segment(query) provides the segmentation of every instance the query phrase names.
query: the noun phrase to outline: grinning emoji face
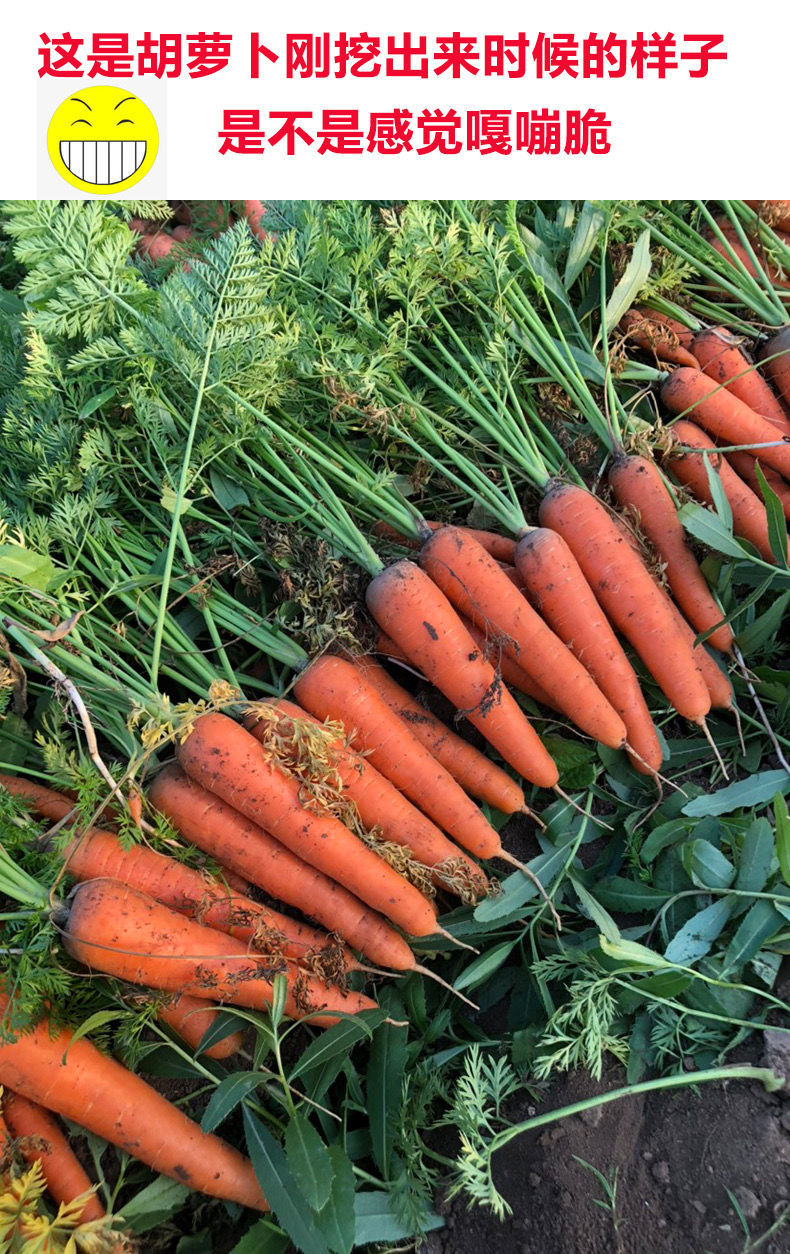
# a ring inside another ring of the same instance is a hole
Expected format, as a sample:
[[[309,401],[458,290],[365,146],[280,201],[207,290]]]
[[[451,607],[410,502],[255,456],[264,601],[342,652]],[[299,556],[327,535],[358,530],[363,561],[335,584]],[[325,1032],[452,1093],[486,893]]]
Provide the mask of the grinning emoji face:
[[[50,158],[57,172],[77,190],[101,194],[116,193],[129,188],[145,176],[154,164],[158,148],[158,130],[152,114],[142,100],[122,86],[92,86],[78,89],[56,109],[49,124],[47,142]]]

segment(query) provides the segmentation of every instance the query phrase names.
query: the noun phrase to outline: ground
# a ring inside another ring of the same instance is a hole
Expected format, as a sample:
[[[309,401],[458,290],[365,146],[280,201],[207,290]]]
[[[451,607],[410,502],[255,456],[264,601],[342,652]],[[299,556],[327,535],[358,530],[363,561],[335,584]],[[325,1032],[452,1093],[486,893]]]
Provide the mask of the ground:
[[[460,1200],[442,1207],[448,1227],[429,1236],[426,1254],[623,1254],[734,1254],[753,1249],[769,1254],[790,1253],[790,1221],[759,1245],[759,1239],[790,1204],[790,1098],[768,1094],[758,1085],[737,1080],[724,1086],[704,1086],[626,1099],[562,1121],[510,1143],[496,1158],[496,1184],[513,1209],[513,1217],[501,1224],[482,1209],[469,1212]],[[622,1072],[614,1065],[600,1086],[581,1072],[553,1084],[545,1106],[561,1106],[623,1083]],[[602,1184],[576,1158],[583,1159],[609,1178],[618,1170],[615,1213],[595,1204],[605,1196]],[[535,1112],[527,1097],[511,1106],[508,1117],[518,1121]],[[740,1061],[760,1062],[761,1043],[741,1052]],[[734,1194],[751,1231],[751,1246],[727,1190]]]

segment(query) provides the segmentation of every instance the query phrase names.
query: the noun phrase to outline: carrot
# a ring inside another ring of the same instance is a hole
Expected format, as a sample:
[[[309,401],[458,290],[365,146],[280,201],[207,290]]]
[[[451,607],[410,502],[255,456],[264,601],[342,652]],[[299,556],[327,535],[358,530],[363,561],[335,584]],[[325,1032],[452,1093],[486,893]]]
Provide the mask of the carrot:
[[[369,654],[352,658],[352,662],[374,688],[385,704],[403,720],[415,736],[448,771],[468,793],[507,814],[524,810],[525,800],[523,792],[515,780],[472,745],[449,728],[404,689]]]
[[[173,229],[172,234],[173,239],[179,242],[185,242],[191,238],[193,234],[191,227],[184,225],[178,225]]]
[[[145,256],[155,262],[162,260],[168,256],[174,247],[175,241],[172,236],[163,232],[155,234],[145,234],[141,236],[137,251],[140,255]]]
[[[636,675],[609,622],[568,543],[558,531],[542,527],[531,530],[519,542],[516,555],[517,567],[527,592],[536,609],[584,665],[620,716],[626,728],[628,746],[633,750],[632,759],[638,770],[649,773],[658,771],[662,760],[660,743]]]
[[[662,560],[673,597],[685,616],[700,633],[721,622],[722,613],[687,542],[674,502],[654,462],[642,457],[621,455],[615,459],[607,477],[619,506],[632,509],[637,513],[639,526]],[[712,646],[729,653],[733,644],[733,635],[729,626],[723,623],[708,637]]]
[[[473,540],[455,528],[443,528],[426,542],[420,556],[420,563],[457,609],[482,630],[494,629],[502,636],[503,648],[540,686],[577,726],[597,740],[613,748],[620,748],[627,738],[625,725],[587,670],[536,612],[494,560]]]
[[[757,213],[761,219],[774,229],[779,229],[790,232],[790,200],[748,200],[744,202]]]
[[[621,320],[620,327],[627,337],[641,349],[652,354],[661,361],[670,362],[679,365],[697,367],[697,359],[690,350],[693,333],[681,324],[644,306],[637,306],[628,311]]]
[[[721,454],[700,429],[690,422],[681,419],[671,427],[676,446],[686,445],[702,450],[707,450],[711,466],[717,472],[731,509],[735,534],[749,540],[767,562],[776,563],[770,545],[767,516],[763,502],[739,477]],[[685,453],[675,451],[670,453],[668,463],[675,477],[686,487],[690,489],[698,500],[709,505],[713,504],[703,453]]]
[[[266,233],[261,226],[261,222],[265,214],[265,205],[259,200],[244,200],[242,203],[242,213],[249,223],[251,230],[256,237],[261,240],[266,239]]]
[[[515,550],[515,541],[511,538],[493,532],[453,524],[460,530],[477,541],[497,561],[512,563]],[[373,529],[375,534],[388,539],[396,541],[404,546],[415,550],[421,547],[422,541],[405,536],[384,522],[378,522]],[[447,523],[423,520],[425,526],[433,532],[446,527]]]
[[[689,417],[711,435],[725,444],[756,446],[772,442],[774,447],[761,448],[754,454],[764,463],[790,478],[790,444],[776,446],[777,430],[773,424],[753,411],[737,397],[700,372],[680,367],[672,373],[661,389],[662,400],[671,413]]]
[[[20,1139],[19,1150],[28,1165],[40,1161],[48,1192],[57,1203],[67,1205],[87,1194],[79,1220],[84,1223],[102,1219],[105,1215],[105,1210],[95,1192],[93,1184],[71,1148],[66,1136],[49,1111],[24,1096],[6,1089],[3,1095],[3,1108],[7,1124],[14,1137]]]
[[[790,327],[787,327],[774,336],[763,348],[760,354],[760,358],[764,371],[781,395],[786,405],[790,406]],[[785,477],[789,477],[787,471],[783,471]]]
[[[196,1051],[206,1032],[217,1020],[219,1012],[216,1008],[207,1005],[203,999],[184,994],[181,994],[158,1008],[156,1017],[170,1027],[172,1031]],[[243,1035],[241,1031],[231,1033],[204,1051],[205,1056],[218,1060],[226,1059],[239,1052],[243,1045]]]
[[[675,619],[671,601],[654,581],[643,561],[601,503],[587,491],[570,484],[555,484],[545,495],[540,508],[540,522],[562,535],[612,625],[626,637],[678,713],[693,722],[702,723],[710,708],[708,691]]]
[[[718,327],[701,332],[694,340],[695,352],[703,372],[717,383],[722,385],[758,415],[773,423],[782,435],[790,436],[790,423],[780,402],[766,382],[738,345],[738,341],[724,328]]]
[[[181,834],[193,844],[215,857],[219,850],[233,865],[241,867],[258,886],[271,895],[299,909],[339,935],[376,965],[397,970],[411,970],[414,959],[408,944],[383,919],[339,884],[302,860],[260,827],[187,776],[179,766],[171,765],[159,773],[151,784],[149,798],[152,804],[167,816]],[[346,958],[349,969],[357,964]]]
[[[320,719],[333,718],[342,721],[356,750],[366,754],[373,765],[463,847],[481,858],[501,857],[502,849],[498,834],[448,772],[425,748],[396,714],[383,702],[374,688],[352,664],[340,658],[326,655],[311,663],[296,680],[295,693],[301,705]]]
[[[716,237],[709,239],[711,245],[728,265],[739,270],[740,268],[733,259],[731,252],[735,255],[746,271],[753,278],[758,276],[761,272],[754,263],[749,253],[733,230],[724,229],[724,223],[720,223],[726,238],[726,243]],[[775,287],[790,288],[790,283],[785,278],[783,272],[775,266],[761,259],[761,270]],[[755,251],[759,258],[759,252],[755,247]]]
[[[761,498],[761,490],[756,468],[758,460],[751,454],[744,451],[726,453],[726,459],[739,476],[752,490],[757,496]],[[790,485],[774,470],[769,467],[760,467],[766,482],[779,499],[786,519],[790,522]]]
[[[330,814],[311,811],[301,804],[299,782],[279,769],[275,759],[245,729],[223,714],[208,713],[195,720],[187,737],[178,745],[178,761],[190,776],[268,830],[295,853],[335,879],[415,937],[436,933],[435,913],[430,903],[410,884]]]
[[[348,747],[342,739],[336,738],[328,747],[332,762],[327,769],[335,772],[342,791],[356,809],[363,824],[368,830],[379,829],[383,839],[407,847],[415,859],[423,865],[437,870],[436,882],[451,887],[459,881],[467,888],[474,886],[478,895],[487,891],[487,879],[477,864],[448,839],[431,820],[420,811],[365,759]],[[245,721],[245,726],[261,743],[266,744],[267,729],[272,725],[262,715],[266,707],[279,716],[278,733],[293,743],[299,735],[299,727],[307,724],[321,728],[322,722],[293,703],[282,699],[263,702]]]
[[[94,827],[83,832],[61,851],[67,872],[78,881],[105,878],[116,879],[151,896],[156,900],[213,928],[250,943],[258,951],[264,951],[268,936],[279,954],[298,960],[331,946],[329,936],[240,894],[232,893],[220,882],[142,844],[125,848],[114,834]],[[72,803],[68,798],[28,781],[0,774],[0,783],[13,794],[29,801],[32,807],[57,821],[71,813]]]
[[[504,649],[501,636],[494,633],[487,635],[473,623],[461,616],[463,623],[486,658],[502,676],[508,686],[523,693],[538,703],[558,713],[563,713],[553,700],[529,674],[521,668]]]
[[[272,976],[280,969],[287,978],[285,1013],[293,1019],[318,1012],[314,1021],[321,1026],[332,1026],[339,1013],[353,1014],[376,1007],[372,1000],[357,992],[343,993],[295,968],[252,953],[243,943],[178,914],[140,892],[114,880],[92,880],[78,885],[72,894],[62,924],[63,943],[71,956],[88,967],[136,984],[260,1010],[273,1004]]]
[[[268,1208],[250,1162],[218,1137],[201,1131],[182,1111],[110,1056],[100,1053],[86,1037],[75,1039],[67,1029],[57,1029],[44,1019],[30,1031],[12,1041],[0,1037],[0,1084],[95,1133],[153,1169],[197,1191],[263,1211]],[[9,998],[0,995],[0,1016],[5,1014]]]

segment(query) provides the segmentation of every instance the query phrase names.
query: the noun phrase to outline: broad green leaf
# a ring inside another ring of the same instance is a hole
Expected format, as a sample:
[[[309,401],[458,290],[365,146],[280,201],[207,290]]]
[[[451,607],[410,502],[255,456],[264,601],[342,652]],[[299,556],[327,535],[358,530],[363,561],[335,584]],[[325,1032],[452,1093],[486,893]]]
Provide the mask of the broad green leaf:
[[[737,632],[737,642],[743,653],[748,656],[756,650],[761,648],[776,636],[783,623],[790,604],[790,592],[785,592],[774,599],[767,609],[750,624],[742,630]]]
[[[85,402],[79,413],[79,418],[84,419],[88,417],[99,409],[104,404],[114,396],[117,388],[113,385],[105,389]]]
[[[582,207],[568,251],[564,275],[564,286],[569,290],[584,269],[595,247],[599,233],[605,222],[605,214],[588,201]]]
[[[274,976],[272,1001],[269,1011],[272,1026],[275,1030],[281,1021],[283,1016],[288,995],[288,981],[284,973],[279,973]]]
[[[703,888],[726,888],[731,886],[735,876],[735,868],[722,852],[708,841],[695,838],[682,847],[681,854],[684,866],[694,883]]]
[[[640,851],[640,859],[646,863],[652,862],[662,850],[675,844],[683,839],[688,828],[688,824],[681,819],[673,819],[658,825],[652,830],[645,841]]]
[[[708,484],[716,513],[730,535],[732,535],[733,527],[732,511],[727,497],[723,487],[720,474],[714,465],[710,456],[703,454],[704,462]],[[717,457],[722,458],[721,453]]]
[[[650,1002],[652,998],[672,999],[681,995],[688,987],[694,977],[681,971],[669,969],[633,979],[628,986],[617,991],[617,1003],[626,1011],[632,1011],[637,1007]]]
[[[65,1062],[69,1051],[77,1041],[112,1022],[124,1017],[125,1011],[120,1010],[107,1010],[95,1012],[83,1021],[71,1032],[69,1041],[66,1050],[63,1055],[63,1061]]]
[[[270,1221],[258,1220],[233,1248],[230,1254],[286,1254],[291,1247],[291,1242],[287,1236],[273,1228]]]
[[[209,471],[209,477],[212,490],[216,500],[220,507],[230,513],[235,509],[249,504],[249,497],[244,487],[226,475],[213,464]]]
[[[389,1023],[384,1023],[374,1032],[366,1078],[366,1097],[374,1160],[386,1178],[389,1172],[390,1153],[397,1129],[397,1120],[402,1101],[402,1085],[406,1062],[407,1028],[396,1027]]]
[[[501,893],[484,899],[474,910],[474,919],[480,923],[490,923],[517,912],[530,900],[537,895],[538,890],[532,880],[518,870],[509,876],[503,881]],[[544,887],[548,888],[556,876],[561,872],[569,856],[565,849],[559,849],[545,854],[541,854],[530,860],[527,864]]]
[[[454,982],[453,987],[459,991],[473,988],[484,981],[503,965],[517,943],[517,940],[505,942],[486,951],[478,956],[465,968]]]
[[[585,790],[594,782],[596,775],[596,752],[582,743],[571,741],[559,736],[548,735],[541,738],[543,743],[558,768],[561,787],[570,792]]]
[[[739,969],[753,958],[762,947],[783,925],[783,918],[770,901],[758,899],[744,916],[725,952],[723,974]]]
[[[787,805],[781,793],[777,793],[774,799],[774,812],[776,831],[776,849],[781,873],[786,885],[790,886],[790,818]]]
[[[726,926],[732,910],[732,901],[727,898],[721,898],[694,915],[682,926],[670,942],[665,951],[665,956],[668,961],[680,965],[689,966],[708,953],[713,944]]]
[[[226,1076],[217,1086],[212,1094],[201,1119],[201,1127],[204,1132],[213,1132],[239,1104],[246,1097],[264,1082],[263,1077],[257,1073],[244,1071]]]
[[[124,1225],[138,1234],[145,1233],[165,1222],[183,1206],[190,1193],[188,1188],[176,1181],[164,1176],[159,1176],[123,1205]]]
[[[790,776],[783,770],[771,770],[758,773],[746,779],[732,783],[719,790],[695,798],[683,807],[683,813],[692,817],[728,814],[739,808],[751,808],[771,801],[779,791],[783,794],[790,791]]]
[[[8,767],[19,767],[24,765],[33,740],[33,732],[29,723],[21,715],[10,712],[0,718],[0,760]]]
[[[48,556],[41,555],[16,545],[5,544],[0,546],[0,576],[15,579],[29,587],[42,592],[47,590],[55,576],[55,566]]]
[[[767,819],[759,818],[752,823],[745,834],[739,857],[735,888],[745,892],[761,892],[768,881],[774,854],[774,834]]]
[[[604,954],[612,959],[647,968],[660,968],[666,966],[666,960],[649,948],[638,943],[621,937],[616,943],[609,940],[603,935],[599,935],[599,946]]]
[[[695,503],[687,503],[678,511],[678,516],[685,529],[695,538],[707,546],[734,558],[748,558],[747,552],[733,537],[720,518],[708,508]]]
[[[349,1254],[353,1248],[355,1237],[355,1211],[354,1207],[355,1181],[353,1166],[347,1155],[339,1144],[329,1146],[328,1152],[333,1174],[330,1196],[316,1220],[333,1254]]]
[[[631,913],[639,913],[646,910],[655,910],[665,903],[669,894],[649,884],[619,876],[611,876],[599,880],[595,886],[596,899],[609,910]]]
[[[356,1224],[354,1242],[355,1246],[404,1241],[415,1235],[418,1229],[404,1226],[395,1216],[390,1207],[390,1200],[388,1194],[382,1191],[361,1191],[356,1194],[354,1203]],[[421,1218],[420,1231],[429,1231],[444,1227],[445,1220],[429,1211]]]
[[[248,1151],[259,1183],[279,1223],[301,1254],[328,1254],[328,1247],[322,1235],[315,1226],[304,1200],[289,1171],[284,1152],[265,1127],[245,1106],[243,1114]]]
[[[205,1052],[229,1036],[240,1028],[240,1016],[228,1010],[221,1010],[204,1034],[199,1043],[195,1052],[197,1056]]]
[[[651,269],[650,244],[650,229],[645,229],[635,244],[632,255],[621,278],[616,285],[607,303],[605,311],[605,320],[608,333],[619,324],[622,317],[634,303],[645,285]]]
[[[302,1113],[297,1111],[290,1119],[284,1134],[284,1145],[288,1166],[294,1180],[312,1209],[320,1211],[329,1199],[333,1180],[333,1171],[327,1148],[317,1132]]]
[[[345,1058],[355,1043],[364,1038],[371,1038],[375,1029],[386,1015],[382,1010],[370,1010],[352,1018],[343,1020],[331,1027],[310,1043],[302,1052],[291,1071],[289,1078],[289,1083],[311,1071],[319,1069],[332,1059],[338,1056]]]
[[[621,934],[614,920],[595,898],[573,874],[569,876],[584,911],[609,942],[616,944],[621,938]]]
[[[779,566],[784,569],[788,569],[788,539],[787,526],[781,502],[766,480],[758,459],[755,464],[757,477],[766,510],[768,526],[768,533],[771,550]]]

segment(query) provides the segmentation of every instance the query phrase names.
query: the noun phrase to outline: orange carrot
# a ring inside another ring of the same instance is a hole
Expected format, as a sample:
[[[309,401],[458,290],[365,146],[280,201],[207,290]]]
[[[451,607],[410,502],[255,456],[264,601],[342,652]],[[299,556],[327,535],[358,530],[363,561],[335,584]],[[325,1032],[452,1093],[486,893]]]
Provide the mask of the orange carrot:
[[[673,608],[669,599],[653,580],[646,566],[602,504],[586,490],[569,484],[556,484],[546,493],[540,508],[540,522],[562,535],[613,626],[627,638],[678,713],[694,722],[701,723],[711,707],[707,688],[674,617]]]
[[[223,714],[209,712],[196,720],[177,750],[179,762],[190,776],[268,830],[295,853],[335,879],[415,937],[435,934],[436,921],[433,907],[422,894],[329,813],[317,813],[302,806],[299,782],[281,771],[275,759],[245,729]]]
[[[462,846],[480,858],[493,858],[501,855],[501,843],[497,834],[477,807],[445,769],[416,738],[407,726],[381,699],[374,688],[354,666],[341,658],[325,655],[310,664],[297,679],[294,692],[302,706],[321,719],[337,719],[343,723],[356,750],[366,754],[372,764]],[[473,641],[470,652],[476,651]]]
[[[48,1192],[57,1203],[67,1205],[89,1192],[80,1214],[80,1222],[85,1223],[102,1219],[106,1212],[93,1188],[92,1182],[71,1148],[66,1136],[49,1111],[25,1097],[6,1089],[3,1095],[3,1109],[8,1126],[15,1138],[20,1138],[19,1150],[27,1163],[40,1162]]]
[[[558,705],[526,671],[522,669],[504,649],[501,636],[492,631],[487,635],[473,623],[462,616],[462,621],[472,637],[487,659],[502,676],[507,685],[526,695],[536,702],[557,713],[562,713]]]
[[[411,970],[414,960],[408,945],[382,918],[332,879],[306,863],[260,827],[187,776],[179,766],[171,765],[159,773],[151,784],[148,798],[173,824],[186,839],[212,856],[222,855],[229,863],[243,869],[252,881],[269,894],[299,909],[339,935],[376,965],[397,970]]]
[[[720,221],[719,225],[722,229],[726,242],[721,241],[717,236],[710,238],[710,244],[728,265],[740,271],[739,262],[750,276],[757,277],[760,272],[729,222]],[[760,262],[761,271],[775,287],[785,289],[790,287],[790,283],[784,276],[783,271],[763,259],[760,254],[760,247],[754,243],[753,249]],[[738,258],[737,262],[733,260],[732,253]]]
[[[749,200],[744,202],[750,207],[770,226],[774,229],[779,229],[790,232],[790,200]]]
[[[638,770],[649,773],[659,770],[662,759],[660,743],[636,675],[591,587],[569,545],[558,531],[542,527],[533,529],[520,540],[516,553],[517,568],[529,596],[537,610],[584,665],[619,714],[626,728],[628,744],[634,752],[631,757]]]
[[[366,595],[368,607],[379,626],[403,648],[409,658],[522,776],[539,787],[556,788],[558,781],[558,769],[518,705],[474,643],[442,589],[419,567],[408,561],[399,561],[371,580]],[[478,552],[486,556],[481,546],[476,545]],[[502,573],[493,561],[498,576]]]
[[[764,347],[759,355],[764,371],[782,396],[786,405],[790,406],[790,327],[787,327],[774,336]],[[785,477],[789,477],[787,471],[783,471]]]
[[[637,306],[627,312],[621,320],[620,327],[627,337],[641,349],[652,354],[659,360],[676,364],[697,367],[697,360],[689,348],[693,333],[681,324],[644,306]]]
[[[138,247],[138,252],[155,262],[165,259],[173,249],[175,241],[172,236],[163,232],[158,233],[142,235]]]
[[[676,446],[688,446],[707,451],[711,467],[718,475],[731,509],[735,534],[749,540],[767,562],[775,562],[770,543],[766,510],[762,501],[738,476],[722,455],[700,429],[690,422],[681,419],[671,427]],[[698,500],[709,505],[713,504],[703,453],[685,453],[677,451],[670,453],[668,462],[673,474],[686,487],[690,489]]]
[[[790,444],[776,446],[777,430],[773,424],[753,411],[738,398],[700,372],[680,367],[672,373],[661,389],[661,398],[671,413],[688,417],[717,439],[726,444],[755,446],[773,442],[773,447],[759,448],[755,453],[763,463],[774,468],[786,477],[790,476]]]
[[[342,739],[337,738],[327,747],[333,756],[332,765],[342,791],[355,807],[364,826],[369,830],[380,829],[383,839],[407,847],[417,861],[438,871],[436,883],[451,885],[460,875],[466,886],[474,885],[479,893],[485,893],[488,881],[477,864],[448,839],[438,828],[365,759],[348,747]],[[322,722],[292,702],[273,699],[260,704],[245,721],[245,726],[261,743],[266,744],[267,728],[272,725],[264,716],[265,710],[274,711],[279,717],[279,733],[292,743],[297,739],[299,726],[306,723],[321,728]]]
[[[551,697],[577,726],[597,740],[613,748],[620,748],[627,738],[625,725],[587,670],[536,612],[494,560],[473,540],[455,528],[443,528],[426,541],[420,556],[421,565],[458,610],[484,631],[492,629],[502,636],[503,648]]]
[[[643,457],[621,455],[615,459],[607,477],[619,506],[632,509],[637,513],[639,526],[662,560],[673,597],[686,617],[700,633],[722,620],[722,611],[716,603],[699,566],[688,544],[672,498],[654,463]],[[722,624],[709,638],[711,645],[729,653],[733,644],[733,634],[728,625]]]
[[[744,451],[726,453],[726,460],[733,468],[741,479],[748,485],[757,496],[761,498],[761,490],[756,468],[759,460],[751,454]],[[790,522],[790,485],[773,468],[760,466],[766,482],[781,502],[785,518]]]
[[[243,215],[249,223],[251,230],[256,237],[261,240],[266,239],[266,233],[260,225],[265,214],[265,205],[259,200],[244,200],[242,203],[242,209]]]
[[[98,1135],[152,1168],[197,1191],[260,1210],[269,1209],[249,1161],[213,1134],[204,1133],[181,1110],[108,1055],[100,1053],[86,1037],[74,1040],[71,1033],[42,1020],[35,1028],[11,1041],[0,1037],[0,1084]],[[0,1017],[6,1013],[8,998],[0,995]]]
[[[718,327],[701,332],[694,340],[695,354],[704,373],[718,384],[722,385],[758,415],[773,423],[781,435],[790,435],[790,423],[781,404],[769,386],[739,346],[738,340],[724,328]]]
[[[497,561],[512,563],[515,550],[515,540],[501,534],[454,524],[460,530],[477,541]],[[384,522],[379,522],[373,528],[374,534],[397,542],[404,546],[415,550],[421,547],[422,541],[405,536]],[[450,524],[441,522],[423,520],[426,527],[433,531],[439,530]]]
[[[80,884],[71,895],[62,928],[65,947],[73,958],[87,966],[131,983],[261,1010],[273,1004],[273,977],[280,969],[287,979],[285,1014],[295,1019],[305,1014],[317,1014],[313,1022],[326,1027],[336,1022],[339,1013],[355,1014],[376,1004],[361,993],[342,992],[308,975],[301,969],[253,953],[243,943],[178,914],[140,892],[114,880],[93,880]]]
[[[214,1025],[218,1018],[219,1011],[205,1002],[202,998],[181,994],[160,1006],[157,1010],[157,1018],[163,1022],[195,1051],[198,1047],[208,1029]],[[204,1051],[205,1056],[219,1060],[226,1059],[239,1052],[243,1045],[243,1035],[241,1031],[231,1033]]]
[[[114,834],[94,827],[83,832],[61,851],[67,872],[78,881],[105,878],[116,879],[151,896],[156,900],[213,928],[250,943],[259,952],[264,951],[267,934],[275,944],[277,952],[297,960],[318,952],[330,945],[330,937],[240,894],[232,893],[220,882],[142,844],[125,848]],[[0,784],[13,794],[27,800],[37,811],[59,821],[71,812],[72,804],[69,799],[24,779],[18,779],[0,773]]]
[[[514,779],[472,745],[450,729],[404,689],[368,654],[351,659],[388,707],[402,719],[417,738],[448,771],[468,793],[507,814],[525,809],[524,793]],[[386,652],[382,647],[383,639],[379,646],[379,652]]]

